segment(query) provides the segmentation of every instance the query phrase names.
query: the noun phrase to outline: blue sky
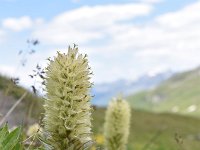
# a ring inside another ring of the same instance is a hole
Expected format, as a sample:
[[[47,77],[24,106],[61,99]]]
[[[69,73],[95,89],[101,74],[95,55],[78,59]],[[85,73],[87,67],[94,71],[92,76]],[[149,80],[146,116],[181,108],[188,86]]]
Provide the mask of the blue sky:
[[[20,17],[26,15],[27,15],[33,18],[42,17],[46,19],[47,20],[49,20],[54,16],[65,11],[67,11],[78,8],[82,6],[88,5],[89,6],[104,5],[113,4],[136,3],[141,2],[141,0],[115,0],[111,1],[105,0],[98,1],[100,0],[57,0],[59,1],[51,0],[32,0],[28,1],[24,0],[0,0],[1,5],[0,6],[1,13],[0,15],[0,19],[4,19],[8,17]],[[155,15],[159,15],[159,14],[171,11],[175,11],[187,5],[196,1],[197,0],[162,0],[162,1],[155,3],[155,9],[153,14]]]
[[[22,84],[27,86],[31,82],[28,76],[32,71],[37,62],[45,67],[46,63],[45,58],[54,55],[57,50],[65,52],[69,44],[76,43],[79,45],[80,52],[88,54],[91,66],[95,74],[93,78],[95,83],[110,82],[121,79],[133,80],[145,73],[151,74],[169,70],[180,71],[189,69],[199,65],[200,45],[200,0],[115,0],[111,1],[105,0],[100,1],[94,0],[37,0],[0,0],[0,72],[4,74],[18,76],[22,78]],[[19,50],[24,50],[27,48],[26,39],[38,38],[41,44],[36,47],[37,52],[28,58],[27,66],[16,69],[19,64],[20,58],[17,54]]]

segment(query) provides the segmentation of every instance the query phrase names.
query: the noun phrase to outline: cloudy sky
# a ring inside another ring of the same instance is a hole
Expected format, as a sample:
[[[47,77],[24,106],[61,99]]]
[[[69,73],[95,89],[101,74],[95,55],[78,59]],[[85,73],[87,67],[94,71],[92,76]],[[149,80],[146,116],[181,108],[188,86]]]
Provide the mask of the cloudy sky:
[[[110,82],[120,79],[124,79],[133,80],[143,74],[160,72],[169,70],[180,71],[190,69],[200,64],[200,0],[104,0],[56,0],[0,0],[0,72],[4,74],[21,77],[22,84],[27,85],[30,83],[29,74],[31,74],[34,67],[38,63],[45,66],[47,57],[55,55],[56,51],[66,52],[68,45],[74,43],[78,44],[81,53],[88,53],[90,64],[94,73],[93,79],[95,83]],[[21,57],[17,54],[21,50],[27,50],[26,39],[39,39],[40,43],[36,48],[36,53],[30,56],[26,55],[28,59],[26,67],[18,67]]]

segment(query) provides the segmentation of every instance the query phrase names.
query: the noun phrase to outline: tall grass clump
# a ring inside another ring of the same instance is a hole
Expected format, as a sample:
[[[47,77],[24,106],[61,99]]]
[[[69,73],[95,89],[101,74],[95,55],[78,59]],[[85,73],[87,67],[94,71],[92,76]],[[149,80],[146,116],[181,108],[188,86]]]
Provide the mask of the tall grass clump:
[[[109,104],[108,108],[106,112],[105,124],[104,129],[105,142],[105,146],[107,150],[125,150],[128,139],[129,132],[130,120],[131,113],[129,105],[126,100],[124,100],[120,97],[117,98],[112,100]]]
[[[91,72],[88,63],[87,56],[78,53],[78,49],[75,45],[73,48],[69,47],[67,54],[62,54],[58,52],[56,57],[54,57],[52,61],[51,59],[48,66],[46,69],[46,84],[47,97],[44,104],[45,114],[43,121],[44,125],[44,132],[46,143],[46,149],[55,150],[74,150],[83,149],[87,147],[91,144],[91,103],[90,105],[91,96],[89,92],[91,87],[90,76]]]

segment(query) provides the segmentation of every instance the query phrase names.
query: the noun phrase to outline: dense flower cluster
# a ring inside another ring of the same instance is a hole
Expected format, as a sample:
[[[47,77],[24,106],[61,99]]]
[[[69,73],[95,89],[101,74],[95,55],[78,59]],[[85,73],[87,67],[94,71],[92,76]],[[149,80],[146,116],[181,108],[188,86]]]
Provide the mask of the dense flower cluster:
[[[47,143],[49,143],[48,149],[56,150],[83,149],[80,147],[87,147],[91,140],[91,103],[90,105],[91,96],[89,93],[91,88],[90,75],[91,73],[88,64],[87,56],[78,53],[78,49],[75,45],[73,48],[69,47],[67,54],[62,54],[58,52],[57,56],[52,60],[50,62],[47,68],[46,73],[46,85],[47,97],[44,104],[45,112],[45,116],[43,121],[44,125],[44,132],[46,139]]]

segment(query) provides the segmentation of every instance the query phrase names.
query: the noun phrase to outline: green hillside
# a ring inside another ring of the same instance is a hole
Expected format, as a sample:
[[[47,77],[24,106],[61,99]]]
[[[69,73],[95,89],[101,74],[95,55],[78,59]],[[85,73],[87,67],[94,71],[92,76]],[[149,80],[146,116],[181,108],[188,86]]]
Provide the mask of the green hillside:
[[[4,116],[19,98],[26,92],[28,92],[27,96],[24,99],[15,109],[9,117],[8,120],[9,125],[13,126],[21,124],[27,125],[32,123],[39,119],[38,118],[38,117],[41,113],[43,109],[41,103],[42,103],[42,99],[34,94],[33,94],[26,89],[20,86],[14,84],[11,80],[11,79],[5,76],[0,75],[0,114],[2,114]]]
[[[199,150],[200,144],[200,120],[195,118],[190,117],[186,117],[172,114],[156,114],[148,112],[142,111],[132,111],[131,125],[129,142],[128,146],[128,150],[183,150],[182,147],[184,147],[184,150]],[[34,121],[38,121],[41,111],[41,99],[29,93],[29,94],[19,107],[17,107],[15,111],[11,115],[12,119],[22,120],[25,114],[30,110],[32,102],[33,102],[31,117],[35,119]],[[0,103],[2,98],[6,98],[6,103],[9,103],[14,100],[15,101],[27,90],[23,88],[18,86],[13,85],[13,87],[9,91],[7,96],[3,96],[5,93],[11,81],[8,78],[0,76]],[[105,108],[94,108],[93,115],[93,126],[94,136],[97,140],[97,144],[99,147],[103,147],[103,128],[105,113]]]
[[[132,111],[131,124],[130,137],[129,139],[128,150],[199,150],[200,146],[200,120],[196,118],[185,117],[173,114],[157,114],[141,111]],[[105,111],[106,110],[102,108],[98,108],[93,112],[94,121],[93,119],[94,131],[95,135],[102,135],[103,131],[103,126]],[[175,141],[178,140],[178,144],[177,141]],[[145,147],[146,144],[146,149]]]
[[[182,73],[177,74],[161,84],[161,85],[156,88],[149,91],[143,91],[134,95],[128,96],[128,100],[134,108],[138,108],[157,112],[171,112],[189,115],[196,116],[200,116],[200,68],[197,68],[197,69],[190,71]]]

